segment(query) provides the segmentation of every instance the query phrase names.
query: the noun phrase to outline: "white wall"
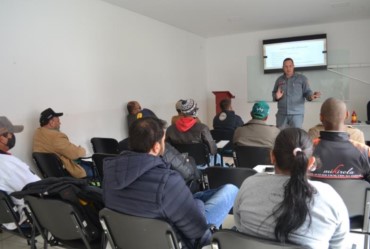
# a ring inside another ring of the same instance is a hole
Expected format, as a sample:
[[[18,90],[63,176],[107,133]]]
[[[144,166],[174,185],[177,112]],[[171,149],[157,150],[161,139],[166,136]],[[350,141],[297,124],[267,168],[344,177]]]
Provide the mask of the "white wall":
[[[230,90],[236,97],[233,101],[233,106],[237,113],[246,121],[250,119],[249,113],[253,103],[247,103],[247,56],[261,56],[261,52],[262,40],[267,39],[323,33],[326,33],[328,38],[328,49],[349,51],[350,59],[350,64],[365,63],[370,63],[370,49],[369,45],[370,37],[370,20],[364,20],[362,21],[336,23],[276,30],[263,31],[218,37],[207,39],[207,82],[209,89],[213,91],[222,90]],[[370,98],[370,85],[359,82],[360,81],[350,80],[350,97],[347,103],[349,111],[356,110],[359,120],[366,120],[366,105]],[[305,119],[303,127],[307,129],[319,122],[319,113],[321,102],[314,102],[310,103],[306,103]],[[370,82],[370,67],[362,68],[351,69],[349,74],[365,81]],[[270,103],[271,108],[268,123],[275,124],[276,103]],[[210,112],[208,118],[211,119],[215,113],[213,99],[209,99]],[[322,101],[329,97],[324,95]],[[271,82],[271,90],[272,90],[274,82]]]
[[[31,149],[33,132],[38,126],[39,112],[51,106],[55,111],[64,113],[61,130],[68,134],[71,141],[85,147],[91,152],[90,138],[94,136],[114,137],[120,140],[127,136],[125,118],[126,113],[125,104],[131,100],[137,100],[145,107],[152,109],[159,117],[168,121],[175,112],[174,103],[181,98],[194,98],[201,106],[200,117],[206,119],[206,101],[207,91],[205,69],[205,39],[195,35],[142,16],[99,0],[1,0],[0,5],[0,53],[1,115],[8,116],[13,123],[25,125],[25,130],[17,136],[17,146],[11,151],[17,156],[31,165]]]
[[[370,20],[256,32],[206,39],[98,0],[1,0],[0,5],[0,53],[1,115],[7,116],[16,124],[25,124],[25,131],[17,135],[17,145],[11,152],[32,166],[31,155],[32,135],[38,124],[38,118],[41,111],[48,107],[66,113],[62,118],[62,131],[68,134],[72,142],[85,146],[91,154],[90,138],[94,136],[114,137],[120,140],[127,136],[125,121],[125,104],[130,100],[138,100],[143,106],[151,109],[160,117],[168,121],[174,113],[174,103],[181,98],[194,98],[200,107],[199,117],[210,125],[215,112],[213,90],[229,90],[237,96],[232,105],[247,122],[251,105],[247,103],[247,71],[246,64],[247,56],[259,54],[263,39],[319,33],[328,33],[328,48],[350,50],[350,63],[369,62]],[[361,120],[365,120],[365,105],[369,99],[369,86],[352,80],[349,107],[357,111]],[[306,116],[304,126],[307,128],[318,122],[318,111],[321,103],[307,103],[306,108]],[[354,75],[368,81],[370,78],[370,69],[353,69]],[[273,103],[271,113],[275,113],[277,106]],[[271,115],[270,123],[275,123],[274,115]]]

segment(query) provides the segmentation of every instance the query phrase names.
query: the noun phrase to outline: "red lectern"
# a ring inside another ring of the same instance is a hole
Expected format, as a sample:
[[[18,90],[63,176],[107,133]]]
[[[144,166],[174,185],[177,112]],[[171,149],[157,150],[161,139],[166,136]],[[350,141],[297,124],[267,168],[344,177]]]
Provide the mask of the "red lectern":
[[[221,109],[219,105],[219,103],[222,101],[220,100],[227,99],[231,99],[236,97],[233,95],[228,91],[214,91],[212,92],[216,97],[216,114],[220,112],[221,110]]]

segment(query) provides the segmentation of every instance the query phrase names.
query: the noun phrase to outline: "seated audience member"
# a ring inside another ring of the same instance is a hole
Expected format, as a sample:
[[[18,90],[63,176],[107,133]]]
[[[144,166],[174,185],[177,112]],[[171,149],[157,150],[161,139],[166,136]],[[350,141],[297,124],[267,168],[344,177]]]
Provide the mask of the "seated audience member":
[[[217,147],[215,142],[213,139],[209,129],[205,124],[200,123],[199,124],[195,118],[198,110],[196,102],[193,99],[181,100],[181,112],[183,117],[179,118],[175,124],[168,127],[166,134],[166,141],[172,144],[181,144],[202,143],[206,144],[208,148],[211,155],[217,155]]]
[[[276,126],[266,124],[266,120],[268,119],[269,111],[269,105],[264,101],[260,101],[255,103],[250,114],[253,118],[241,127],[237,128],[234,133],[233,140],[234,146],[246,146],[267,147],[272,148],[276,137],[280,131]]]
[[[308,135],[304,130],[297,128],[288,128],[281,131],[276,139],[270,160],[275,164],[275,175],[262,173],[249,177],[242,184],[234,205],[234,218],[238,231],[251,235],[268,239],[275,239],[281,242],[289,242],[306,246],[313,249],[332,248],[347,248],[349,229],[349,219],[346,207],[342,199],[330,185],[316,181],[307,180],[307,171],[313,164],[315,159],[312,155],[312,143]]]
[[[189,187],[193,193],[194,193],[200,190],[202,182],[201,179],[201,172],[197,168],[194,159],[183,154],[182,154],[175,148],[167,142],[166,142],[165,146],[165,150],[163,156],[162,156],[165,162],[171,165],[171,169],[177,171],[184,179],[186,183]],[[130,150],[129,143],[129,137],[119,142],[119,150],[121,154],[121,152]]]
[[[346,125],[345,127],[345,131],[349,134],[349,138],[354,141],[365,144],[365,142],[364,133],[360,130],[356,128],[351,125]],[[313,140],[320,137],[320,132],[325,130],[323,124],[317,124],[317,125],[309,129],[308,133],[312,140]]]
[[[128,127],[136,120],[141,118],[148,117],[156,117],[156,116],[151,110],[143,108],[145,109],[142,110],[140,104],[136,101],[129,101],[127,105],[127,109],[129,113],[127,116]],[[118,145],[118,150],[121,152],[125,150],[129,150],[128,145],[128,137],[119,142]]]
[[[349,135],[346,131],[346,126],[344,122],[348,115],[347,107],[343,101],[333,98],[329,98],[321,105],[320,119],[325,129],[324,131],[320,131],[320,137],[314,140],[314,155],[316,158],[316,167],[312,169],[309,175],[314,177],[325,178],[354,179],[364,179],[370,182],[370,167],[369,160],[370,154],[369,147],[362,143],[357,142],[350,139]]]
[[[151,110],[147,109],[146,108],[142,109],[140,104],[136,101],[131,101],[127,103],[127,109],[128,113],[127,118],[127,127],[129,128],[132,123],[136,120],[143,117],[156,117],[156,115]]]
[[[237,188],[229,183],[217,189],[197,193],[193,196],[182,177],[178,172],[170,169],[170,164],[166,163],[161,156],[165,149],[165,122],[156,118],[148,117],[134,121],[129,130],[129,142],[131,151],[126,151],[115,157],[104,161],[104,169],[103,194],[106,207],[130,215],[164,220],[171,224],[180,236],[183,244],[188,248],[195,248],[196,241],[201,238],[201,245],[209,243],[210,236],[208,228],[208,224],[220,226],[231,208],[234,199],[237,193]]]
[[[9,151],[15,146],[16,140],[14,133],[20,133],[24,127],[20,125],[14,125],[9,121],[7,117],[1,115],[0,120],[0,190],[7,192],[9,194],[13,192],[22,190],[23,187],[29,183],[34,182],[41,179],[30,170],[29,166],[16,157],[12,155]],[[23,199],[17,199],[12,197],[14,204],[18,206],[18,211],[20,215],[20,219],[21,223],[25,221],[27,217],[22,211],[24,207]],[[16,225],[13,223],[8,223],[6,224],[1,224],[7,229],[11,230],[16,229]]]
[[[232,131],[239,127],[243,125],[244,123],[240,116],[236,115],[232,108],[231,103],[231,99],[222,99],[220,103],[221,112],[216,115],[213,120],[213,128],[216,130],[232,130]]]
[[[189,187],[192,193],[198,192],[202,188],[201,183],[202,183],[201,178],[202,175],[200,171],[197,167],[194,159],[188,156],[181,153],[175,148],[167,142],[165,144],[165,150],[163,156],[163,160],[167,163],[171,165],[171,169],[176,171],[182,176],[186,183]]]
[[[72,176],[76,178],[93,177],[92,163],[79,160],[82,157],[86,156],[86,151],[82,146],[77,146],[70,142],[66,134],[60,132],[60,127],[61,123],[59,117],[63,115],[63,113],[58,113],[54,112],[51,108],[48,108],[41,113],[39,121],[41,127],[37,128],[34,135],[33,140],[33,152],[42,152],[53,153],[57,154],[62,161],[65,168],[69,173]]]
[[[176,121],[180,118],[184,116],[181,113],[181,103],[183,100],[181,99],[177,101],[175,107],[178,114],[172,117],[171,119],[171,123],[172,125],[176,123]]]
[[[183,116],[181,112],[182,101],[185,101],[181,99],[180,100],[176,102],[176,106],[175,107],[178,114],[178,115],[173,116],[171,119],[171,125],[174,125],[177,121],[179,119]],[[198,117],[194,117],[198,123],[202,123],[201,122]]]

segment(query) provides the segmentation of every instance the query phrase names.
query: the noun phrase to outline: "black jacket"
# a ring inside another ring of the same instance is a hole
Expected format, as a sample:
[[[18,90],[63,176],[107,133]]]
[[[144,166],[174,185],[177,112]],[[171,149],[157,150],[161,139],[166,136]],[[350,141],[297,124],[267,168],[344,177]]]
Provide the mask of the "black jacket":
[[[322,178],[357,179],[364,179],[370,182],[370,169],[369,158],[370,154],[369,147],[364,144],[350,140],[347,132],[338,132],[320,131],[320,138],[314,140],[314,151],[313,155],[316,159],[316,169],[308,174],[312,177]]]
[[[213,122],[213,128],[219,130],[234,130],[239,127],[242,126],[243,126],[244,123],[240,116],[236,115],[234,111],[222,111],[214,117]]]
[[[104,163],[103,197],[106,207],[120,212],[136,216],[151,218],[162,219],[168,222],[181,236],[187,247],[192,248],[195,239],[201,238],[207,231],[207,224],[204,214],[204,204],[199,200],[194,199],[180,174],[175,171],[170,169],[170,165],[166,163],[162,158],[145,153],[139,153],[127,151],[118,156],[106,159]]]

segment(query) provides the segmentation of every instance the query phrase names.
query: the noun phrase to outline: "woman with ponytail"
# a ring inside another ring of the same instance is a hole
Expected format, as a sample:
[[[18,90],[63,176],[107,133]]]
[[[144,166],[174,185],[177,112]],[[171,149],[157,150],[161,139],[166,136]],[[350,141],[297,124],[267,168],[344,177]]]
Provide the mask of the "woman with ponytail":
[[[303,245],[316,249],[331,248],[347,248],[347,236],[349,232],[349,221],[347,209],[341,198],[330,185],[320,182],[307,180],[307,170],[314,164],[315,159],[312,155],[312,143],[308,135],[304,130],[297,128],[288,128],[281,131],[277,137],[271,155],[271,161],[275,166],[275,175],[265,173],[257,174],[246,179],[242,185],[234,204],[234,219],[238,231],[259,237]]]

